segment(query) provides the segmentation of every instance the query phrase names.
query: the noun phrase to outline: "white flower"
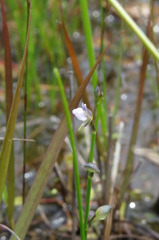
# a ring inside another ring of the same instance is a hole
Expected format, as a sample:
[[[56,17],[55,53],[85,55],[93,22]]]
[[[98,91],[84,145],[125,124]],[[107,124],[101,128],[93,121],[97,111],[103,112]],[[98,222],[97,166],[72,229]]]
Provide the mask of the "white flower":
[[[92,121],[93,117],[92,112],[87,108],[86,104],[83,104],[82,102],[82,108],[77,108],[72,110],[72,112],[76,117],[78,119],[81,121],[83,121],[83,122],[78,130],[79,130],[86,126]]]

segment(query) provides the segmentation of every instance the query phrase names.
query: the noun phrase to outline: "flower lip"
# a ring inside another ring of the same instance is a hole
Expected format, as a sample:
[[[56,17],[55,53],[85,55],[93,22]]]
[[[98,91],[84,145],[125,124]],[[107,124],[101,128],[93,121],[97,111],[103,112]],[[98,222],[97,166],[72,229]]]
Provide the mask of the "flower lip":
[[[82,102],[82,108],[84,112],[88,119],[92,120],[93,119],[92,112],[87,108],[86,104],[83,104]]]
[[[77,108],[73,110],[72,111],[72,112],[76,117],[78,119],[81,121],[83,121],[87,120],[87,117],[83,109],[84,108]]]

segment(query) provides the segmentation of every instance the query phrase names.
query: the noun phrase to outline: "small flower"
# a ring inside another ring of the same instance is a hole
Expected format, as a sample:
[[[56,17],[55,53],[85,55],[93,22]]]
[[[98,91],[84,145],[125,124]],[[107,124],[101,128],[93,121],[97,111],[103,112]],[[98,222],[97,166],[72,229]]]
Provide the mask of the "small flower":
[[[78,130],[79,130],[86,126],[93,120],[93,116],[91,111],[87,108],[86,104],[83,104],[82,102],[82,108],[77,108],[72,110],[72,112],[76,117],[78,119],[81,121],[83,121],[83,122],[79,128]]]

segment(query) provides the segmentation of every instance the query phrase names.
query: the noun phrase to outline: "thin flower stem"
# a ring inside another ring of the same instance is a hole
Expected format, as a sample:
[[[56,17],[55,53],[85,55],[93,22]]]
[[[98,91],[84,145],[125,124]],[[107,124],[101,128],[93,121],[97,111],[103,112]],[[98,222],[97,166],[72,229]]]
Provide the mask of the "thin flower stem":
[[[106,75],[106,66],[104,58],[103,58],[101,62],[102,76],[103,80],[102,83],[102,90],[104,94],[104,100],[102,104],[100,109],[101,109],[100,117],[102,130],[102,135],[103,133],[106,149],[107,147],[107,138],[108,126],[107,121],[108,117],[107,110],[107,92]],[[102,4],[102,2],[104,1],[100,0],[100,4],[101,20],[101,41],[100,52],[103,52],[104,48],[104,44],[105,26],[105,21],[104,23],[105,17],[104,10]]]
[[[83,221],[83,216],[82,201],[80,189],[80,181],[78,168],[78,164],[76,151],[74,135],[73,131],[71,118],[69,109],[68,104],[65,93],[61,78],[59,72],[57,68],[54,68],[54,73],[57,79],[61,95],[64,108],[67,120],[69,133],[70,137],[70,139],[72,147],[73,157],[74,165],[75,177],[77,193],[78,206],[79,214],[80,230],[81,240],[85,240],[84,226]]]
[[[92,178],[89,174],[88,176],[87,183],[87,190],[86,201],[85,218],[84,224],[85,232],[85,237],[87,240],[87,231],[88,217],[89,213],[90,199],[91,190],[92,182]],[[97,112],[95,124],[93,122],[93,127],[94,131],[93,129],[92,134],[91,147],[89,159],[89,163],[92,163],[93,161],[94,150],[96,135],[97,128],[99,119],[100,112],[101,100],[97,105]]]
[[[73,168],[72,185],[72,230],[71,239],[74,240],[76,236],[76,188],[75,177],[74,162],[73,164]],[[69,65],[69,66],[71,70],[69,72],[69,80],[70,96],[70,100],[74,99],[73,98],[74,87],[73,84],[74,78],[74,74],[73,70],[72,61]],[[75,142],[76,142],[75,129],[74,119],[73,118],[72,127],[73,125],[73,130],[75,138]]]
[[[120,39],[119,52],[118,68],[117,84],[115,94],[114,110],[113,113],[113,124],[114,126],[115,119],[118,109],[120,97],[121,79],[122,81],[121,77],[122,71],[122,64],[123,48],[123,39],[122,35]],[[122,19],[121,26],[121,30],[124,29],[124,22]]]
[[[23,138],[26,139],[27,125],[27,95],[28,87],[27,89],[28,81],[28,51],[27,52],[26,61],[25,65],[26,65],[25,71],[24,82],[24,109],[23,118],[24,116],[23,125]],[[26,141],[24,141],[23,144],[23,180],[22,195],[23,205],[25,201],[25,183],[26,164]],[[30,2],[31,1],[27,0],[27,15],[26,32],[26,39],[27,37],[28,28],[29,22],[29,16],[30,6]]]

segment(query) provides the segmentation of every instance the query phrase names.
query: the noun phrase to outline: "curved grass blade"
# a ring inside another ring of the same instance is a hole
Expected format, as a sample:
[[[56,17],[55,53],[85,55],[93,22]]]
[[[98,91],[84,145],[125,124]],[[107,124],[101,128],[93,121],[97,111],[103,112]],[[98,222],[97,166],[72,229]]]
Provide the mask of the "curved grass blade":
[[[68,132],[66,116],[64,116],[59,125],[56,131],[48,148],[45,156],[42,162],[35,179],[30,190],[25,203],[22,209],[22,211],[18,219],[15,229],[16,234],[23,240],[26,234],[37,207],[49,178],[50,174],[51,173],[63,144],[63,142]],[[81,99],[85,89],[95,69],[108,49],[112,44],[122,33],[122,31],[107,47],[102,54],[98,58],[96,63],[80,86],[74,97],[69,105],[69,109],[71,113],[74,108],[78,108],[77,107]],[[11,236],[11,240],[15,240],[15,238]],[[73,117],[72,113],[70,117]]]
[[[72,125],[71,116],[69,110],[68,104],[64,89],[63,85],[59,72],[57,68],[54,68],[54,73],[57,79],[58,84],[62,99],[64,110],[65,108],[65,111],[68,127],[71,144],[72,148],[73,158],[74,170],[75,174],[75,178],[77,194],[78,206],[79,215],[80,231],[81,240],[85,240],[84,226],[83,221],[83,214],[82,201],[80,185],[80,179],[78,167],[78,162],[76,148],[74,134]]]
[[[86,0],[80,0],[81,20],[82,19],[84,31],[85,39],[86,43],[86,47],[89,61],[89,65],[91,69],[92,68],[95,62],[95,55],[93,47],[92,30],[90,20],[88,8],[88,4]],[[98,82],[97,71],[95,71],[92,77],[92,85],[95,90],[95,88]]]
[[[0,228],[4,229],[8,231],[15,236],[17,240],[21,240],[20,239],[14,232],[15,231],[13,231],[9,228],[6,226],[2,224],[0,224]]]
[[[80,86],[83,81],[83,77],[79,66],[75,51],[73,46],[68,35],[65,25],[63,17],[63,14],[62,17],[62,26],[64,34],[65,42],[70,56],[72,61],[73,66],[77,80],[78,86]],[[83,99],[84,101],[87,105],[88,109],[91,109],[91,107],[88,97],[88,96],[86,89],[83,95]],[[60,7],[61,13],[62,15],[62,11]]]
[[[1,201],[2,195],[6,177],[8,168],[9,160],[11,152],[13,139],[14,132],[18,109],[20,98],[21,90],[22,86],[25,63],[27,52],[29,37],[30,30],[31,14],[31,9],[30,12],[29,25],[26,43],[23,58],[19,76],[16,90],[12,106],[6,130],[5,136],[2,147],[0,157],[0,174],[1,178],[0,189],[0,203]]]
[[[23,138],[26,139],[27,126],[26,125],[27,113],[27,109],[28,89],[27,87],[28,83],[28,50],[27,52],[26,60],[25,65],[24,86],[23,90],[24,88],[24,110],[23,117],[24,115],[23,126],[24,126],[23,133]],[[25,197],[25,181],[26,165],[26,141],[24,141],[23,144],[23,184],[22,193],[23,199],[23,203],[24,205]],[[27,36],[28,30],[29,18],[30,6],[30,2],[31,1],[27,0],[27,14],[26,31],[26,38]]]
[[[5,73],[6,91],[6,112],[7,120],[8,120],[12,103],[13,94],[12,91],[12,62],[10,46],[9,36],[7,22],[5,13],[4,9],[3,0],[0,0],[1,5],[1,9],[3,22],[3,28],[4,38],[5,56]]]
[[[12,61],[10,45],[8,28],[7,23],[4,7],[3,2],[3,0],[0,0],[1,5],[1,9],[3,22],[4,42],[5,52],[5,74],[6,94],[6,122],[7,122],[9,117],[10,111],[12,104],[13,95],[12,78]],[[7,192],[8,198],[7,196],[8,212],[8,216],[11,228],[13,228],[14,222],[13,222],[14,202],[14,191],[15,193],[14,184],[14,155],[13,148],[12,146],[9,162],[7,178]]]
[[[157,49],[154,45],[149,39],[138,26],[129,15],[120,4],[117,0],[108,0],[108,3],[115,8],[116,11],[119,15],[128,25],[132,30],[139,38],[142,42],[145,47],[149,52],[155,59],[155,60],[159,62],[159,53]]]

